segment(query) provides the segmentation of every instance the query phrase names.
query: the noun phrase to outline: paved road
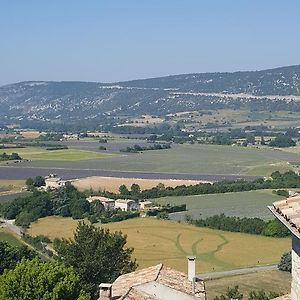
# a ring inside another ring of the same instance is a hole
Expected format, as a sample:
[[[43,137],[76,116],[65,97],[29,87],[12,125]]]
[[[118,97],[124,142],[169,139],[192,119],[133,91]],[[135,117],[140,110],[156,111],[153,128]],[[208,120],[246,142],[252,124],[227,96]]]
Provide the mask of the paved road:
[[[203,273],[197,274],[197,278],[206,279],[212,279],[224,277],[253,273],[260,271],[264,271],[275,270],[277,269],[277,265],[269,265],[265,266],[262,266],[254,267],[239,269],[232,270],[220,272]]]
[[[224,180],[244,180],[251,181],[260,177],[255,176],[231,175],[217,175],[195,174],[162,173],[147,172],[133,171],[113,171],[97,169],[54,168],[48,167],[47,168],[43,167],[15,166],[0,166],[0,179],[10,179],[19,180],[40,175],[43,176],[49,175],[50,173],[54,173],[65,179],[71,179],[92,176],[118,177],[129,178],[156,179],[174,179],[208,181],[212,182]]]

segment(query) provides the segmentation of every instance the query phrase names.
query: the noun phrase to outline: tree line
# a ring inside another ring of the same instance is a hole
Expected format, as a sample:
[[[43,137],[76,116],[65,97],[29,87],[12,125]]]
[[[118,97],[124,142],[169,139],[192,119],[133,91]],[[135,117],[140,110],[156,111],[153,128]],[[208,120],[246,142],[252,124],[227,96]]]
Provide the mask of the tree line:
[[[281,222],[276,219],[265,221],[259,218],[252,218],[244,217],[242,218],[234,216],[226,216],[225,214],[221,214],[208,217],[204,219],[199,219],[193,220],[191,217],[187,215],[186,221],[196,226],[201,227],[206,227],[214,229],[222,230],[226,231],[237,232],[267,236],[274,237],[286,237],[290,235],[289,231]]]
[[[239,192],[256,190],[267,189],[299,188],[300,188],[300,175],[299,175],[292,171],[288,171],[284,173],[277,171],[271,174],[270,178],[266,180],[261,178],[252,181],[238,180],[231,181],[229,180],[220,181],[212,183],[200,183],[195,185],[185,186],[187,185],[182,185],[174,187],[165,187],[162,183],[153,188],[142,190],[138,184],[133,184],[130,191],[124,184],[119,187],[119,193],[115,193],[107,191],[100,191],[93,193],[96,194],[114,199],[121,198],[125,198],[137,200],[147,199],[151,199],[170,196],[186,196],[190,195],[213,194],[233,192]]]
[[[171,145],[169,143],[161,144],[156,143],[150,146],[141,146],[137,144],[131,147],[129,146],[123,149],[120,149],[120,152],[122,152],[137,153],[142,151],[157,150],[170,149],[171,147]]]

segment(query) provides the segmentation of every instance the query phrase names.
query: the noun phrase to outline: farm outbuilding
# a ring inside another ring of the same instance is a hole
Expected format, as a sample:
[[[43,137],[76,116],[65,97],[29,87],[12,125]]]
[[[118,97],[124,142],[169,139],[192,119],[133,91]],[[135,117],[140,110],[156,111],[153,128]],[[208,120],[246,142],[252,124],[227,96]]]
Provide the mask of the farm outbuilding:
[[[141,210],[145,210],[149,209],[153,207],[153,203],[150,201],[140,201],[139,203],[139,207]]]
[[[45,177],[45,189],[56,189],[65,186],[67,182],[68,181],[64,180],[60,177],[55,174],[50,174],[50,175]]]
[[[100,196],[91,196],[87,198],[87,202],[88,201],[91,203],[95,201],[100,201],[102,205],[103,205],[106,210],[113,209],[115,208],[115,200],[108,198]]]
[[[119,199],[115,201],[115,208],[118,209],[118,208],[122,210],[123,211],[127,211],[136,210],[138,207],[137,203],[133,200],[125,199]]]

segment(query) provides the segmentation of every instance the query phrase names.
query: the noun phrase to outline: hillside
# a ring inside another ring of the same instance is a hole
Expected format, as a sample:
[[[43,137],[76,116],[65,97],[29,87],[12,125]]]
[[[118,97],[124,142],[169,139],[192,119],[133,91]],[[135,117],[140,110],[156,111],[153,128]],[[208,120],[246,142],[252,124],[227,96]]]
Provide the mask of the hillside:
[[[100,120],[111,116],[151,114],[160,115],[182,111],[205,109],[232,108],[248,107],[252,109],[292,110],[296,111],[300,110],[300,65],[260,71],[254,71],[227,73],[206,73],[179,75],[107,84],[90,82],[23,82],[0,87],[0,102],[1,108],[0,117],[3,122],[20,120],[59,121],[70,122],[78,120]]]

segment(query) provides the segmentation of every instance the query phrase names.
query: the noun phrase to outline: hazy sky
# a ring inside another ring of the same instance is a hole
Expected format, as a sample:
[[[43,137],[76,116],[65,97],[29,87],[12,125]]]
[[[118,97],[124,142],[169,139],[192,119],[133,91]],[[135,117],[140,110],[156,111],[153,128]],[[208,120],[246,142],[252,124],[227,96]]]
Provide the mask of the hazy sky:
[[[300,63],[300,0],[147,0],[0,0],[0,85],[26,80],[73,80],[106,82],[196,72],[253,70]]]

